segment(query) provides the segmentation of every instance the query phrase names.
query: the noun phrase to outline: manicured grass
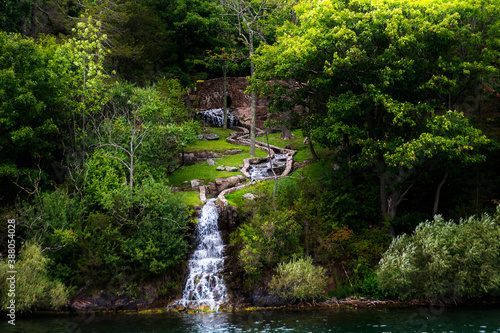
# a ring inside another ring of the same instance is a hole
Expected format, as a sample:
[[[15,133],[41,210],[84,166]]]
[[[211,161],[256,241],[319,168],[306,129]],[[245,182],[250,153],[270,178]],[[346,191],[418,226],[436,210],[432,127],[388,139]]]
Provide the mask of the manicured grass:
[[[214,166],[210,166],[205,162],[181,167],[172,174],[168,176],[171,186],[181,187],[190,186],[189,182],[193,179],[200,179],[205,185],[210,182],[214,182],[216,178],[228,177],[240,174],[240,172],[231,172],[217,171],[216,167],[221,165],[226,166],[240,167],[243,163],[243,160],[250,157],[248,146],[233,145],[226,142],[225,139],[232,131],[228,129],[224,130],[220,128],[208,128],[205,133],[214,133],[219,135],[220,139],[211,141],[204,140],[198,141],[186,149],[186,152],[207,151],[222,153],[230,149],[241,149],[243,152],[235,155],[229,155],[219,159],[214,159],[218,164]],[[312,159],[308,146],[302,143],[304,139],[300,130],[293,131],[294,137],[292,140],[284,140],[280,139],[280,133],[274,133],[269,135],[270,144],[283,148],[288,145],[297,152],[293,158],[298,162]],[[318,162],[299,170],[294,173],[293,177],[308,177],[314,180],[320,178],[322,173],[320,163]],[[228,201],[243,204],[242,195],[249,191],[244,189],[228,196]],[[256,157],[264,157],[268,155],[265,152],[256,148]],[[328,149],[318,149],[317,153],[323,156],[329,153]],[[194,197],[194,193],[192,199],[186,199],[199,205],[199,199]],[[266,142],[266,137],[259,137],[258,140],[262,142]]]
[[[325,171],[329,166],[321,162],[315,162],[297,170],[293,174],[288,177],[285,177],[278,180],[278,193],[281,188],[298,186],[298,179],[305,178],[311,181],[316,181],[320,180],[324,177]],[[256,183],[245,188],[229,194],[226,197],[229,205],[233,205],[241,208],[247,202],[242,198],[245,193],[254,193],[257,185],[264,186],[264,190],[270,198],[272,195],[274,184],[273,180]]]
[[[300,129],[292,130],[293,139],[287,140],[280,139],[281,133],[275,133],[269,134],[269,144],[274,145],[281,148],[285,148],[288,144],[292,149],[298,152],[294,156],[294,160],[298,162],[309,160],[313,159],[309,146],[303,143],[305,139]],[[331,154],[330,150],[323,148],[316,144],[315,143],[314,147],[316,154],[320,157]],[[262,142],[267,143],[265,135],[256,139]]]
[[[186,149],[186,152],[207,151],[222,153],[230,149],[241,149],[243,152],[235,155],[229,155],[219,159],[214,159],[218,165],[213,166],[209,166],[206,162],[198,163],[180,168],[170,175],[169,174],[168,178],[172,186],[182,187],[185,183],[193,179],[197,179],[202,180],[205,184],[209,182],[214,182],[215,178],[228,177],[240,174],[240,172],[231,172],[217,171],[216,167],[220,165],[238,167],[243,164],[243,160],[251,157],[249,153],[251,147],[229,144],[224,140],[232,130],[225,130],[218,128],[210,128],[207,133],[214,133],[220,136],[220,140],[206,141],[208,140],[199,141]],[[255,157],[264,157],[268,154],[257,148]]]
[[[200,200],[199,193],[198,191],[185,191],[181,192],[177,192],[173,194],[186,205],[189,206],[193,206],[200,205],[202,204]]]
[[[225,130],[221,128],[207,128],[207,131],[201,134],[217,134],[220,139],[211,141],[207,140],[197,141],[193,144],[186,148],[185,152],[190,153],[190,152],[205,151],[211,151],[219,153],[222,153],[230,149],[240,149],[245,146],[239,146],[228,143],[226,139],[230,134],[234,130],[227,129]]]

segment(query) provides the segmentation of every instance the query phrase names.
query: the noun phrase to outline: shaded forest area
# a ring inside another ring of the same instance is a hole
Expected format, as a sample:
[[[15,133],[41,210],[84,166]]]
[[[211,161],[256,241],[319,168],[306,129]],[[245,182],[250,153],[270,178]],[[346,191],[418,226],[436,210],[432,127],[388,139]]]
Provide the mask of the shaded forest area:
[[[273,144],[298,150],[303,168],[276,184],[276,205],[272,207],[274,183],[256,184],[251,190],[257,199],[248,203],[235,194],[239,220],[229,236],[226,280],[235,302],[261,304],[269,295],[291,303],[356,294],[369,297],[416,298],[451,302],[500,295],[500,218],[497,212],[500,198],[499,138],[500,118],[500,1],[372,1],[200,0],[81,1],[7,0],[0,3],[0,252],[2,256],[0,276],[7,271],[8,220],[16,220],[17,269],[26,280],[19,280],[19,311],[65,307],[70,301],[104,290],[118,298],[155,300],[162,304],[180,295],[188,253],[192,250],[193,205],[172,191],[172,178],[183,166],[183,154],[204,145],[196,137],[207,130],[195,117],[196,105],[186,102],[197,81],[224,76],[249,76],[248,94],[270,97],[268,131],[292,133],[295,139],[279,140],[279,133],[269,135]],[[315,279],[301,281],[306,272]],[[2,307],[8,303],[2,292]]]

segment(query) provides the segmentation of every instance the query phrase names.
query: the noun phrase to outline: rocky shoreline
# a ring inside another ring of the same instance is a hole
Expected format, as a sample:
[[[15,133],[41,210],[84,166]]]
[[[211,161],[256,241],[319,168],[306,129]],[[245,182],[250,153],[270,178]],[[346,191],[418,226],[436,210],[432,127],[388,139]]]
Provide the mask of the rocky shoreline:
[[[383,299],[384,300],[373,299],[354,296],[351,296],[346,298],[338,299],[334,297],[325,301],[317,302],[304,302],[296,304],[287,304],[272,306],[257,306],[247,303],[226,303],[221,305],[218,311],[225,312],[285,310],[348,309],[377,308],[394,308],[428,306],[440,306],[451,307],[500,305],[500,299],[477,299],[459,303],[447,304],[423,300],[417,300],[403,301]],[[75,301],[63,312],[82,313],[88,312],[111,313],[165,313],[163,312],[182,313],[211,312],[211,310],[203,308],[188,308],[182,307],[170,308],[167,301],[148,299],[112,299],[101,295]]]

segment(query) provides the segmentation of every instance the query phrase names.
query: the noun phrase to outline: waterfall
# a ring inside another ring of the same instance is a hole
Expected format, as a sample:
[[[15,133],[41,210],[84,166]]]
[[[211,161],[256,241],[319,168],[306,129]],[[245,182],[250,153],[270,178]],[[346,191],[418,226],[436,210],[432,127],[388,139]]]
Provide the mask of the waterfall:
[[[223,127],[223,110],[221,107],[216,109],[212,109],[203,111],[198,111],[195,115],[200,116],[203,121],[217,127]],[[228,109],[227,116],[227,126],[230,128],[239,124],[237,117],[231,114]]]
[[[275,154],[274,157],[269,157],[267,161],[260,163],[256,164],[252,164],[248,170],[250,177],[252,181],[256,181],[264,179],[273,176],[272,167],[276,173],[280,173],[279,169],[285,167],[287,158],[286,154]]]
[[[202,209],[199,221],[196,226],[196,235],[197,247],[189,261],[188,267],[189,273],[183,293],[183,299],[176,302],[178,306],[183,306],[187,308],[193,308],[208,307],[212,310],[218,310],[220,304],[227,300],[226,288],[224,284],[222,275],[224,262],[223,253],[224,247],[218,226],[218,213],[215,204],[216,199],[209,199]]]

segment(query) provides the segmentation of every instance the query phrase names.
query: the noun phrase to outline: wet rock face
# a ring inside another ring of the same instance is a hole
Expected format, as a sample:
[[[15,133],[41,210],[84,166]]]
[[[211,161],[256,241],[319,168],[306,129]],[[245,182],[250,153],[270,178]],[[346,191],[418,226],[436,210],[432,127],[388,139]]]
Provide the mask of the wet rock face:
[[[235,231],[240,224],[240,219],[237,207],[233,206],[228,206],[224,207],[218,204],[219,218],[219,227],[221,231],[222,237],[225,244],[229,244],[230,240],[229,238],[230,233]]]

